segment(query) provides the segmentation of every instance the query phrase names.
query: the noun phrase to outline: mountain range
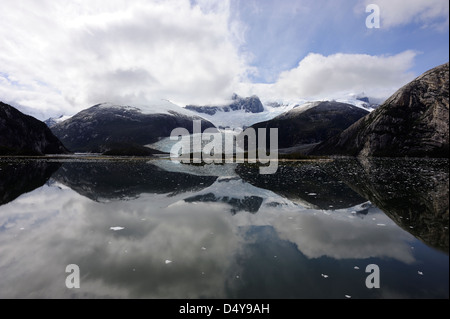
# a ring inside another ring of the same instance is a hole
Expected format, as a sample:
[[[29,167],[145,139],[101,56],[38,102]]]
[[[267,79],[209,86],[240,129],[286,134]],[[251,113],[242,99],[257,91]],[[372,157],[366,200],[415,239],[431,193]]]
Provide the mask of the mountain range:
[[[5,154],[42,154],[76,152],[106,153],[113,155],[151,155],[163,151],[150,149],[146,147],[168,137],[174,128],[184,128],[193,133],[193,120],[201,120],[201,131],[207,128],[225,129],[263,128],[278,128],[279,138],[279,147],[288,153],[298,152],[309,155],[389,156],[394,157],[413,156],[448,157],[449,143],[448,117],[449,105],[449,64],[447,63],[426,72],[400,89],[378,107],[366,97],[355,97],[347,101],[338,100],[324,101],[261,101],[257,96],[243,97],[233,94],[228,104],[181,107],[163,99],[143,106],[118,105],[110,103],[97,104],[70,117],[64,116],[46,121],[50,129],[42,122],[23,114],[8,104],[0,103],[0,153]]]

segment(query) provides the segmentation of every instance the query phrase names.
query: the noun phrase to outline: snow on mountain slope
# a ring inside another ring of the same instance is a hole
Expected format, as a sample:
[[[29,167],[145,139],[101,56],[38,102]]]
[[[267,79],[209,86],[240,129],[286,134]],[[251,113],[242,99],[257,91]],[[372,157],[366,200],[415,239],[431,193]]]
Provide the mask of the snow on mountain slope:
[[[69,119],[73,116],[64,115],[60,115],[62,116],[56,117],[58,118],[54,117],[49,118],[43,122],[46,124],[47,124],[47,126],[51,128],[53,126],[64,121]]]
[[[244,129],[254,124],[270,120],[282,114],[290,111],[294,109],[299,112],[302,112],[317,105],[318,102],[327,101],[334,101],[353,105],[370,112],[374,110],[373,105],[353,96],[343,96],[345,97],[334,99],[326,99],[318,101],[314,100],[314,101],[304,99],[286,100],[281,99],[262,101],[264,112],[255,113],[249,112],[243,109],[226,111],[219,109],[212,114],[201,113],[193,112],[213,123],[217,127],[222,129],[226,128],[235,129],[239,128]]]
[[[176,113],[191,117],[203,117],[202,114],[197,113],[175,104],[169,101],[170,100],[160,99],[162,100],[152,101],[146,104],[129,106],[130,105],[119,105],[107,102],[105,103],[98,104],[97,107],[107,109],[113,109],[115,108],[123,110],[126,109],[138,111],[144,114],[164,114],[173,115],[173,113]]]

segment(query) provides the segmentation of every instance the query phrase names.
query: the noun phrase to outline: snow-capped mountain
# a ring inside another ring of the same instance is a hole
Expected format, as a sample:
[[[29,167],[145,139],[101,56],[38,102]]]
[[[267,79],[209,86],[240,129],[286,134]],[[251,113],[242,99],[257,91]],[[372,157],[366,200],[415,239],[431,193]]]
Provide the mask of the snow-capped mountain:
[[[176,128],[185,128],[191,133],[193,129],[193,120],[201,120],[201,130],[215,127],[212,123],[202,118],[195,113],[164,100],[142,106],[128,106],[105,103],[95,105],[78,113],[72,117],[55,125],[51,129],[72,152],[103,152],[119,148],[139,148],[139,152],[142,146],[156,142],[159,138],[170,136],[172,130]]]
[[[45,124],[50,128],[56,125],[57,124],[69,119],[70,118],[73,116],[61,115],[58,117],[51,117],[44,121]]]
[[[303,99],[274,99],[261,101],[257,96],[253,96],[244,98],[237,95],[233,94],[231,102],[227,104],[219,106],[200,106],[188,105],[184,108],[195,112],[211,122],[219,128],[244,129],[257,123],[268,121],[294,109],[299,110],[305,110],[311,107],[311,103],[316,102],[322,102],[329,101],[350,104],[369,112],[373,111],[378,105],[373,99],[360,94],[356,94],[344,96],[337,98],[323,99],[319,101]]]

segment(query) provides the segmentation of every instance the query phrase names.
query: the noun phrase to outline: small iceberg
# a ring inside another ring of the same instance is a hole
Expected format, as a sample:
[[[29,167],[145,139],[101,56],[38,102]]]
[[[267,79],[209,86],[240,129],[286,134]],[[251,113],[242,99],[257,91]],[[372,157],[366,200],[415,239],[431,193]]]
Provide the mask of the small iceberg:
[[[110,227],[111,230],[116,231],[122,230],[125,228],[123,227],[116,226],[114,227]]]

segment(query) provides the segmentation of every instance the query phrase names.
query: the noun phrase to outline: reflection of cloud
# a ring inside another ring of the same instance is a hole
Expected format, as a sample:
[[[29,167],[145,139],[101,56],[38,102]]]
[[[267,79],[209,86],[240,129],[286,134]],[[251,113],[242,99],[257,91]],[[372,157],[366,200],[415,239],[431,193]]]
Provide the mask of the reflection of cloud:
[[[277,209],[272,208],[261,210],[258,214],[251,216],[242,213],[234,216],[239,220],[238,224],[271,225],[275,229],[281,239],[294,243],[301,252],[309,258],[318,258],[322,256],[326,256],[336,259],[357,259],[375,257],[388,257],[406,263],[412,263],[414,259],[407,241],[413,238],[410,234],[398,228],[394,222],[378,209],[374,208],[371,213],[363,218],[356,217],[357,206],[353,209],[335,211],[328,213],[324,211],[302,210],[285,210],[281,212]]]
[[[133,202],[117,202],[106,204],[93,202],[68,190],[60,190],[54,187],[44,187],[21,198],[12,205],[2,206],[2,218],[6,219],[20,211],[29,212],[19,223],[0,233],[0,266],[2,273],[0,284],[0,297],[68,297],[72,294],[76,297],[119,297],[198,298],[202,296],[224,297],[223,282],[234,252],[238,250],[238,239],[228,214],[223,214],[224,207],[218,206],[213,207],[201,205],[174,205],[162,209],[152,205],[151,194]],[[81,273],[81,290],[69,291],[65,286],[65,266],[72,263],[79,265]],[[118,225],[125,229],[115,232],[109,228]],[[33,205],[34,200],[41,200],[40,205]],[[173,260],[171,264],[164,264],[165,259]]]
[[[413,238],[400,229],[379,210],[372,210],[363,218],[358,218],[350,209],[331,212],[310,210],[293,205],[285,205],[274,207],[263,205],[257,214],[241,212],[232,217],[227,211],[229,206],[222,203],[186,203],[182,200],[186,194],[174,197],[146,194],[135,200],[105,203],[94,202],[66,188],[60,188],[56,185],[42,187],[17,199],[1,208],[0,225],[9,225],[0,229],[0,298],[69,297],[158,298],[225,298],[232,287],[234,275],[241,264],[236,256],[246,256],[246,251],[242,251],[248,242],[245,230],[257,225],[267,225],[274,228],[280,239],[294,243],[308,259],[328,256],[336,259],[351,258],[388,257],[410,264],[414,260],[406,241]],[[78,264],[81,272],[81,287],[78,291],[65,288],[65,267],[69,264]],[[110,227],[124,227],[114,232]],[[166,265],[165,260],[173,262]]]
[[[399,236],[406,240],[412,237],[406,233],[400,234],[396,231],[397,227],[391,223],[385,226],[378,226],[376,223],[357,218],[347,220],[337,219],[328,216],[320,215],[316,216],[308,215],[303,215],[293,219],[295,221],[278,219],[273,225],[281,238],[295,243],[301,252],[310,258],[317,258],[322,256],[326,256],[338,259],[352,258],[357,259],[373,257],[389,257],[407,263],[412,263],[414,259],[409,246],[405,241],[399,241]]]

